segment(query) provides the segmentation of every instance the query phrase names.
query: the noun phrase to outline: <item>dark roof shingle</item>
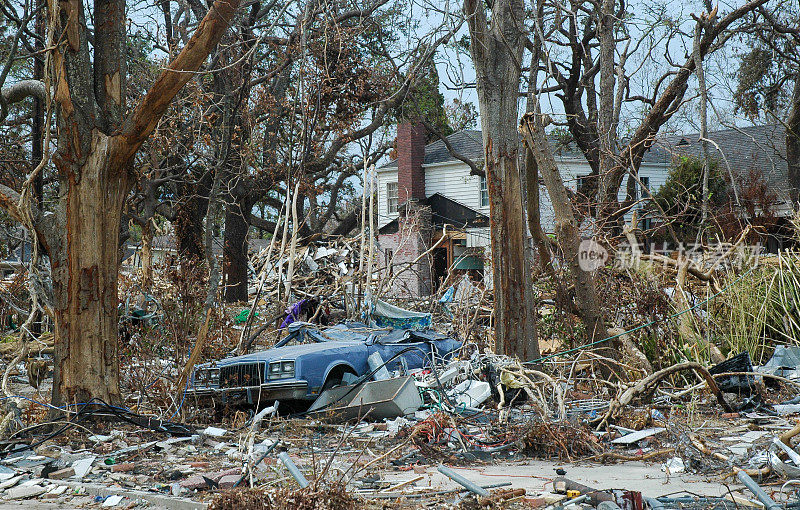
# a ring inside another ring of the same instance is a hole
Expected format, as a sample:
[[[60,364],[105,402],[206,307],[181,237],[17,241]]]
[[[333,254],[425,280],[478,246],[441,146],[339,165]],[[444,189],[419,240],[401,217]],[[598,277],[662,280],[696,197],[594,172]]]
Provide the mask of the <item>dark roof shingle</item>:
[[[735,177],[746,178],[751,171],[760,172],[769,191],[777,195],[779,202],[789,202],[788,167],[786,158],[785,137],[785,128],[780,123],[756,126],[726,129],[712,132],[708,135],[710,156],[717,161],[719,170],[726,173],[729,167]],[[659,149],[671,155],[673,159],[682,156],[702,157],[702,148],[699,133],[667,136],[659,138],[656,143]]]

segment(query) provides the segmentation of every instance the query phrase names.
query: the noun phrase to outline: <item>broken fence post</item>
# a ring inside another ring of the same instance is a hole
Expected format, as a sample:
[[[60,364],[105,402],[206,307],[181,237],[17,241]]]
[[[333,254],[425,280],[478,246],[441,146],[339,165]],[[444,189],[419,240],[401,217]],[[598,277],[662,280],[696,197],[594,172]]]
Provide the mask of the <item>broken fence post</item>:
[[[297,466],[295,465],[286,452],[281,452],[278,456],[279,459],[284,465],[290,473],[293,478],[297,481],[301,488],[305,488],[308,487],[309,483]]]
[[[766,510],[780,510],[782,507],[773,500],[770,497],[744,470],[738,469],[737,474],[738,479],[754,494],[761,503],[765,506]]]
[[[471,492],[477,495],[486,497],[490,494],[488,491],[473,483],[446,466],[441,465],[437,468],[438,471],[457,483],[461,485]]]

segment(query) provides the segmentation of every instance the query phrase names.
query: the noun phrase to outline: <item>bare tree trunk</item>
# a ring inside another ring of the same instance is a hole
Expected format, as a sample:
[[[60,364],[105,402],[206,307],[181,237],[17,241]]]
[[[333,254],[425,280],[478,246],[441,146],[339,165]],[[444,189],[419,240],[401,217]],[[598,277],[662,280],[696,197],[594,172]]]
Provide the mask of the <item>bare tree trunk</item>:
[[[527,196],[527,212],[528,226],[537,249],[540,267],[549,273],[553,275],[552,258],[549,243],[545,234],[541,226],[541,219],[539,185],[539,177],[538,166],[534,155],[530,150],[526,148],[525,161],[525,169]]]
[[[528,360],[539,357],[534,300],[530,268],[527,263],[525,253],[526,234],[521,181],[518,164],[519,144],[516,126],[523,45],[524,12],[522,0],[498,0],[493,3],[491,25],[488,21],[483,3],[478,0],[465,0],[464,7],[470,29],[472,58],[476,69],[476,81],[483,132],[486,177],[488,185],[490,206],[492,264],[495,299],[495,351]]]
[[[101,1],[94,13],[94,24],[105,28],[94,33],[94,55],[90,54],[83,5],[78,1],[69,9],[60,9],[50,0],[50,12],[60,12],[58,39],[63,29],[64,41],[53,52],[54,76],[58,76],[54,92],[58,121],[58,149],[53,158],[61,179],[59,211],[50,225],[41,220],[36,232],[43,240],[51,261],[54,301],[53,306],[55,330],[53,405],[78,404],[96,398],[115,403],[120,401],[117,329],[119,242],[120,224],[124,203],[133,183],[129,163],[141,145],[150,135],[178,91],[191,79],[221,38],[239,5],[239,0],[217,0],[181,52],[160,75],[138,106],[123,121],[125,81],[125,0]],[[15,208],[13,201],[0,200],[1,205],[24,221],[26,214]],[[104,134],[98,124],[113,135]],[[30,214],[35,218],[42,216],[35,211]]]
[[[59,172],[66,177],[61,183],[61,191],[67,211],[75,211],[65,217],[63,228],[63,246],[50,252],[53,278],[55,338],[55,375],[53,389],[53,403],[57,405],[87,402],[92,398],[100,398],[108,402],[119,402],[119,368],[117,352],[118,304],[117,294],[118,280],[118,245],[121,213],[130,185],[127,172],[111,166],[113,161],[110,152],[112,138],[95,130],[92,137],[92,151],[84,164],[71,170],[62,167]]]
[[[150,288],[152,284],[152,254],[153,232],[153,221],[151,218],[147,218],[142,228],[141,253],[142,279],[142,286],[145,290]]]
[[[44,152],[45,124],[45,101],[36,95],[33,99],[33,114],[31,130],[31,163],[30,167],[32,172],[41,163]],[[35,41],[34,46],[37,51],[41,52],[44,48],[46,16],[45,7],[45,0],[36,0],[35,32],[38,37]],[[43,200],[44,169],[42,169],[35,178],[33,184],[33,195],[37,205],[41,205]],[[41,53],[34,56],[34,62],[33,79],[40,81],[44,79],[45,55]],[[31,326],[31,332],[38,337],[42,332],[42,313],[37,311]]]
[[[703,61],[701,55],[700,45],[703,32],[703,24],[697,23],[695,30],[695,36],[693,46],[693,58],[696,63],[695,74],[696,74],[700,91],[700,133],[703,155],[702,178],[701,218],[696,238],[696,244],[700,244],[704,236],[704,232],[708,221],[709,207],[709,171],[710,173],[707,121],[707,109],[708,97],[704,71]],[[730,184],[735,187],[735,181]],[[705,15],[702,20],[705,21]]]
[[[31,170],[35,169],[41,161],[43,156],[45,109],[45,102],[41,97],[35,96],[34,103],[32,125],[32,131]],[[36,0],[37,13],[35,19],[35,32],[40,39],[36,39],[34,47],[38,51],[42,51],[44,47],[46,17],[45,8],[45,0]],[[44,80],[45,54],[39,54],[34,57],[34,66],[33,79],[38,80]],[[43,194],[43,171],[37,175],[34,181],[34,195],[38,204],[42,204]]]
[[[550,275],[555,286],[557,304],[563,310],[574,312],[574,305],[560,278],[557,275],[552,260],[550,241],[542,229],[541,222],[539,183],[540,178],[538,165],[535,156],[530,148],[526,145],[525,154],[525,166],[528,226],[537,249],[540,267]],[[528,93],[526,103],[526,112],[534,112],[537,104],[536,92],[538,65],[541,55],[542,42],[537,31],[532,52],[530,69],[528,79]],[[541,21],[544,3],[540,1],[538,15]]]
[[[582,269],[579,263],[580,237],[578,226],[573,214],[572,207],[551,149],[547,140],[537,106],[534,112],[529,113],[524,116],[520,125],[520,130],[528,147],[534,154],[553,206],[555,217],[555,226],[557,238],[575,283],[575,298],[577,307],[586,329],[589,343],[608,337],[608,333],[598,299],[595,281],[591,273]],[[609,355],[615,354],[607,349]]]
[[[617,124],[614,118],[616,72],[615,67],[615,52],[616,48],[615,31],[616,17],[614,12],[615,0],[603,0],[598,3],[598,31],[600,79],[598,122],[599,148],[599,184],[597,196],[600,201],[598,208],[598,219],[604,220],[610,217],[618,208],[617,185],[610,180],[616,162],[617,140]]]
[[[174,224],[177,247],[179,256],[198,263],[204,259],[203,238],[203,221],[208,209],[208,198],[213,178],[213,172],[207,171],[196,183],[188,182],[179,182],[177,186],[179,199],[175,207],[175,220]]]

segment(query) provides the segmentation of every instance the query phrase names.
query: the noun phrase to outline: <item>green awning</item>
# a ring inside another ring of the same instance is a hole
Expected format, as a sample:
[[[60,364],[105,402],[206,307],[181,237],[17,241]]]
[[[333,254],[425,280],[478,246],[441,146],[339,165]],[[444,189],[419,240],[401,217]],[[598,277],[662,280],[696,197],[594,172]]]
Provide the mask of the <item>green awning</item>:
[[[453,269],[464,270],[483,270],[484,266],[482,258],[477,256],[466,256],[457,259]]]

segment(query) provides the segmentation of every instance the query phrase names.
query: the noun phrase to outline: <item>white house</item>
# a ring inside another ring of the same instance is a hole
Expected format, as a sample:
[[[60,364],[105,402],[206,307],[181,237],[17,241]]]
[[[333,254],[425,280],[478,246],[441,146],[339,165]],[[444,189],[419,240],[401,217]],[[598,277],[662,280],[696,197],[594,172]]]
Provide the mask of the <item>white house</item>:
[[[416,296],[428,294],[436,289],[440,279],[448,274],[448,269],[483,270],[477,260],[481,251],[489,246],[489,205],[485,177],[471,175],[469,166],[453,156],[441,140],[425,145],[426,134],[422,126],[403,124],[398,126],[397,159],[379,168],[377,174],[378,241],[384,270],[391,271],[413,262],[440,240],[434,251],[413,264],[413,268],[396,277],[395,294]],[[776,192],[775,211],[784,217],[790,214],[783,128],[776,125],[717,131],[708,136],[716,143],[711,154],[738,176],[755,168],[763,174],[766,184]],[[637,176],[649,192],[656,193],[666,180],[672,163],[677,155],[701,155],[699,135],[661,137],[645,155]],[[581,152],[572,144],[564,144],[553,138],[552,142],[563,181],[572,191],[576,191],[582,179],[591,174],[591,168]],[[448,136],[448,140],[454,151],[480,164],[484,158],[481,131],[465,130]],[[548,234],[554,231],[554,215],[546,187],[540,182],[540,209],[542,227]],[[403,204],[428,205],[430,217],[419,218],[419,208],[412,219]],[[626,186],[621,187],[619,199],[625,200]]]

